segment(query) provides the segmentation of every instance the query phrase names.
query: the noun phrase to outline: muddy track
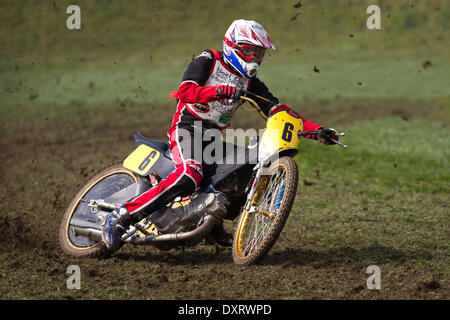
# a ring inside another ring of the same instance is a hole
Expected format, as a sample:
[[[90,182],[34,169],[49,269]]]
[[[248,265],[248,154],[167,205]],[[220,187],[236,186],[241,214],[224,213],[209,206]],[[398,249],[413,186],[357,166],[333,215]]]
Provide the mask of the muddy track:
[[[368,292],[361,284],[367,276],[358,259],[372,253],[345,247],[335,252],[319,251],[314,244],[304,242],[298,247],[283,240],[283,236],[264,260],[258,266],[242,267],[233,264],[231,249],[200,244],[196,247],[162,252],[152,248],[127,246],[109,259],[66,256],[58,246],[58,227],[65,208],[80,185],[94,173],[112,163],[122,160],[134,147],[132,136],[134,130],[124,127],[101,128],[102,135],[97,135],[97,128],[86,128],[74,130],[60,125],[49,123],[45,132],[37,134],[36,129],[26,128],[13,134],[3,136],[1,143],[0,170],[3,181],[0,192],[0,248],[0,298],[7,299],[171,299],[291,299],[306,298],[317,299],[330,298],[334,299],[410,297],[410,288],[391,288],[390,294]],[[420,283],[413,295],[417,298],[446,297],[445,290],[440,283],[427,281]],[[83,282],[81,290],[68,290],[66,286],[67,272],[68,265],[79,265]],[[416,258],[381,246],[375,249],[389,257],[394,264]],[[165,128],[152,128],[155,138],[165,139]],[[425,259],[436,259],[433,255],[421,257]],[[230,223],[226,227],[230,230],[234,226]],[[352,259],[359,263],[350,264]]]

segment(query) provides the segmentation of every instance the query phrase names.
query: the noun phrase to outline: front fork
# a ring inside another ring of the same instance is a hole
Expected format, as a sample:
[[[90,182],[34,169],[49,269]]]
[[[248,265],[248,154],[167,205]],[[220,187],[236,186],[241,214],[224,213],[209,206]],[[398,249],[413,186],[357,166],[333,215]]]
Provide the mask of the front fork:
[[[267,168],[262,165],[262,162],[256,170],[251,186],[248,191],[248,195],[244,208],[247,212],[250,212],[252,207],[255,207],[257,202],[264,191],[269,180],[269,176],[265,174]]]

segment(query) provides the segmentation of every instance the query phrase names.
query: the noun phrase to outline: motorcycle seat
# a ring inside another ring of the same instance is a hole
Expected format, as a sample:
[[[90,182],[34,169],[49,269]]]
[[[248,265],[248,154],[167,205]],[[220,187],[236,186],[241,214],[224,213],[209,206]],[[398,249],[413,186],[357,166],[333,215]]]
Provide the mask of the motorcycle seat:
[[[135,132],[133,136],[136,143],[138,145],[144,144],[159,151],[164,154],[169,153],[170,155],[169,148],[169,144],[164,142],[147,138],[142,135],[138,132]]]

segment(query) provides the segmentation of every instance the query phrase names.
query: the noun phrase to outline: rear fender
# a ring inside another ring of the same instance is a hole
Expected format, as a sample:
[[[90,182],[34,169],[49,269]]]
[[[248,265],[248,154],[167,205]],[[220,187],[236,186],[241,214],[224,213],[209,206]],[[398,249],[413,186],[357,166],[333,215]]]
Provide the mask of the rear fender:
[[[148,180],[139,180],[139,181],[119,191],[104,199],[103,200],[108,203],[117,204],[122,204],[135,198],[150,189],[152,186]]]

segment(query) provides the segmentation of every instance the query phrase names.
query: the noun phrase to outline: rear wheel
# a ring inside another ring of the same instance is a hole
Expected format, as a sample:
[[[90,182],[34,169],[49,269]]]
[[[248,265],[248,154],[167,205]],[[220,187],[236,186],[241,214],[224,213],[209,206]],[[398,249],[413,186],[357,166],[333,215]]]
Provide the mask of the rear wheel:
[[[296,194],[298,183],[298,170],[296,162],[290,157],[282,157],[270,167],[269,175],[262,178],[257,187],[257,191],[252,201],[252,207],[248,212],[244,209],[241,214],[238,226],[234,236],[233,251],[233,260],[240,265],[251,265],[256,263],[264,257],[269,251],[278,238],[286,222],[292,207]]]
[[[90,200],[103,199],[121,190],[138,181],[139,176],[131,171],[124,168],[121,163],[116,164],[104,169],[95,175],[87,182],[83,185],[71,201],[65,212],[59,227],[59,242],[63,251],[68,254],[78,256],[90,255],[103,252],[103,246],[101,241],[98,237],[101,227],[97,214],[92,212],[90,207],[81,200]],[[80,223],[89,227],[92,232],[91,236],[77,234],[74,226]]]

